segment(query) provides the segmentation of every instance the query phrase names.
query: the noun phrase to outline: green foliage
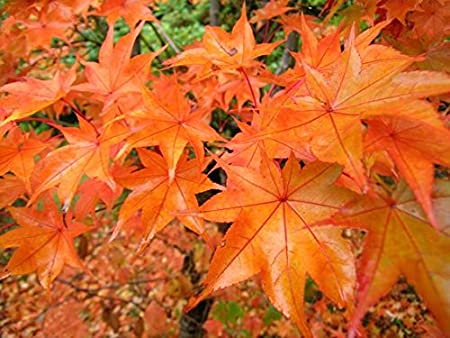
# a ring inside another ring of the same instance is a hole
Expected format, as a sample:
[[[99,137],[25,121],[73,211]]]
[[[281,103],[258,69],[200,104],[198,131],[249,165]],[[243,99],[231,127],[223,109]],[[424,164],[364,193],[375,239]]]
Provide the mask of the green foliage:
[[[225,326],[236,325],[239,319],[243,317],[245,313],[241,306],[238,303],[230,301],[222,301],[217,304],[212,314],[213,318],[218,320],[224,324]]]
[[[270,325],[275,321],[282,319],[282,314],[273,306],[271,305],[270,304],[265,313],[264,318],[263,320],[265,325]]]

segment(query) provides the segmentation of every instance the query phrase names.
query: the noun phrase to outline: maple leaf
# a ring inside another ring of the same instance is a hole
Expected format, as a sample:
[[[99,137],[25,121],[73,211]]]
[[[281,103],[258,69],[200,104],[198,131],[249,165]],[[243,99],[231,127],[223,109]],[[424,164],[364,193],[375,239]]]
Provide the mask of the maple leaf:
[[[310,15],[306,15],[303,13],[291,13],[287,15],[282,15],[277,21],[283,26],[283,30],[286,36],[292,32],[296,32],[301,34],[302,28],[302,16],[308,23],[309,27],[319,28],[320,26],[315,22],[316,18]]]
[[[251,27],[247,19],[245,3],[244,2],[241,12],[242,14],[234,26],[231,33],[225,31],[218,27],[207,26],[200,46],[189,49],[179,54],[175,57],[164,63],[171,66],[192,65],[204,65],[204,71],[200,75],[210,74],[212,67],[226,71],[256,67],[260,67],[261,63],[255,60],[259,56],[270,54],[273,49],[282,42],[257,44],[254,37]]]
[[[79,118],[79,124],[80,128],[70,127],[65,128],[60,126],[59,129],[67,140],[69,144],[50,152],[45,158],[38,162],[32,177],[33,194],[28,203],[30,204],[34,202],[42,192],[59,185],[57,191],[64,204],[64,208],[68,208],[82,177],[86,175],[91,178],[97,178],[106,183],[114,190],[115,183],[109,171],[111,146],[121,141],[128,133],[128,129],[118,123],[109,124],[100,134],[95,127],[83,118]]]
[[[17,22],[22,24],[26,28],[22,33],[25,37],[27,44],[26,44],[28,52],[30,52],[34,49],[39,47],[42,48],[50,48],[51,41],[55,38],[59,38],[67,42],[66,35],[66,31],[74,24],[74,18],[68,17],[63,8],[56,6],[44,6],[39,12],[38,16],[32,16],[29,18],[22,20],[17,20]]]
[[[92,1],[88,0],[58,0],[56,4],[54,1],[51,5],[58,7],[61,11],[65,11],[69,13],[71,14],[69,15],[81,15],[85,16],[90,6],[92,6]]]
[[[152,12],[147,5],[155,3],[153,0],[107,0],[102,3],[100,8],[92,12],[91,14],[99,16],[105,16],[107,21],[110,26],[113,26],[117,19],[122,17],[131,29],[141,20],[146,21],[156,21],[156,18],[152,14]]]
[[[13,175],[5,175],[0,178],[0,208],[6,207],[12,204],[18,198],[25,194],[26,190],[25,186],[23,181],[17,177]]]
[[[237,77],[236,74],[219,73],[218,77],[220,85],[215,90],[219,93],[223,93],[223,99],[226,104],[226,109],[228,109],[228,105],[234,97],[236,99],[238,108],[243,106],[248,101],[252,102],[254,106],[257,106],[261,96],[259,90],[269,83],[259,75],[261,74],[254,74],[254,75],[245,73],[245,75]]]
[[[64,302],[58,302],[48,307],[45,316],[42,329],[40,330],[40,334],[51,337],[66,336],[70,333],[70,338],[81,338],[89,336],[89,327],[86,321],[83,320],[81,314],[83,313],[84,309],[83,303],[74,299],[70,299]]]
[[[401,175],[412,189],[434,227],[438,226],[432,210],[431,194],[434,175],[434,163],[441,164],[450,168],[450,132],[442,125],[434,125],[427,124],[422,120],[413,121],[401,119],[385,118],[366,120],[369,127],[366,137],[366,150],[370,151],[383,150],[387,151],[393,160]]]
[[[72,83],[75,81],[76,75],[75,68],[71,68],[68,72],[64,73],[58,71],[51,80],[42,80],[29,77],[25,78],[21,81],[10,83],[0,87],[0,92],[7,92],[8,95],[0,98],[0,106],[9,111],[10,115],[4,120],[0,122],[0,126],[12,121],[27,117],[53,104],[64,97],[70,91]]]
[[[422,0],[418,9],[412,13],[409,18],[414,23],[414,27],[413,29],[421,39],[436,41],[443,40],[449,34],[450,30],[448,23],[450,19],[450,2],[446,1]]]
[[[399,0],[401,1],[391,2],[387,1],[380,6],[386,9],[388,18],[396,18],[404,25],[406,24],[405,19],[407,12],[414,11],[417,7],[423,0]]]
[[[292,111],[297,111],[297,114],[283,114],[283,108],[273,123],[272,132],[280,133],[279,140],[287,144],[293,141],[291,130],[296,134],[295,141],[303,140],[311,146],[312,153],[321,161],[336,162],[345,166],[346,171],[363,192],[367,189],[367,179],[361,161],[363,149],[362,142],[363,125],[361,119],[384,115],[409,119],[425,119],[434,125],[440,121],[432,105],[419,99],[424,97],[444,93],[450,90],[450,76],[443,73],[422,71],[401,72],[407,67],[414,63],[415,59],[402,54],[391,48],[378,45],[366,45],[373,34],[366,33],[359,49],[355,46],[353,38],[349,40],[346,48],[332,66],[318,70],[303,61],[305,73],[305,87],[301,87],[297,94],[292,97],[292,104],[285,105]],[[373,30],[380,29],[375,26]]]
[[[307,22],[306,17],[302,14],[299,21],[299,32],[302,38],[302,47],[301,51],[297,53],[293,52],[291,53],[296,60],[294,68],[288,74],[294,82],[298,80],[299,75],[304,75],[305,71],[303,65],[305,63],[315,69],[321,70],[325,70],[329,67],[334,67],[334,63],[342,56],[341,47],[340,31],[338,28],[332,33],[325,36],[319,40],[314,32],[311,28],[311,22]],[[354,45],[356,49],[364,49],[378,36],[382,29],[388,25],[390,21],[383,21],[361,33],[355,38]]]
[[[27,17],[30,15],[29,11],[35,8],[36,2],[35,0],[11,0],[6,3],[5,4],[2,9],[16,16],[23,17],[21,16]],[[20,14],[25,13],[22,15]]]
[[[258,108],[259,114],[253,114],[251,124],[249,125],[238,120],[235,121],[241,131],[226,144],[226,148],[232,150],[232,153],[226,153],[222,158],[228,163],[241,166],[246,166],[255,168],[259,168],[263,157],[267,156],[270,158],[288,158],[291,152],[298,158],[314,162],[315,158],[311,153],[308,146],[303,143],[289,142],[289,146],[282,142],[278,142],[276,135],[271,135],[271,127],[273,120],[283,106],[286,100],[286,96],[265,96],[261,104]],[[284,113],[289,114],[295,114],[295,112],[290,112],[285,109]],[[262,134],[265,137],[257,137]]]
[[[250,23],[258,23],[257,30],[262,26],[262,21],[271,19],[277,16],[280,16],[285,13],[289,11],[294,8],[288,6],[288,0],[272,0],[267,2],[263,8],[254,11],[254,16],[251,18]]]
[[[99,62],[84,62],[85,68],[84,73],[88,82],[74,86],[73,89],[94,94],[93,98],[104,103],[104,109],[106,109],[121,97],[131,93],[140,93],[146,82],[150,73],[150,64],[153,59],[159,52],[142,54],[132,57],[131,55],[134,42],[142,29],[144,24],[143,22],[128,34],[123,37],[114,45],[113,40],[115,27],[111,26],[104,42],[99,51]]]
[[[357,297],[358,302],[351,325],[353,333],[367,309],[390,290],[391,286],[396,283],[400,275],[405,275],[408,282],[412,284],[445,332],[449,332],[450,298],[448,293],[450,277],[450,272],[448,263],[450,248],[450,238],[433,228],[427,219],[420,206],[415,200],[412,192],[405,184],[401,183],[390,197],[387,193],[380,192],[377,196],[364,196],[346,206],[339,215],[333,217],[333,222],[340,225],[345,225],[367,229],[368,232],[358,270],[359,287]],[[438,222],[448,223],[449,215],[448,206],[441,205],[437,213]],[[436,189],[435,199],[444,198],[448,203],[449,185],[446,181],[446,189]]]
[[[420,55],[426,58],[421,61],[416,62],[415,66],[420,69],[425,70],[443,71],[449,73],[450,73],[450,42],[440,41],[438,43],[432,42],[431,45],[428,41],[413,39],[410,35],[410,31],[406,30],[402,30],[399,35],[394,29],[399,26],[390,25],[388,31],[384,31],[383,36],[385,40],[389,42],[389,44],[406,54],[411,55]]]
[[[343,16],[343,21],[341,24],[348,27],[351,26],[361,27],[361,22],[366,21],[371,24],[373,24],[374,18],[377,10],[377,6],[378,0],[362,0],[360,1],[356,1],[350,6],[345,8],[338,13]],[[330,9],[330,11],[324,21],[326,23],[331,19],[337,9],[341,6],[344,1],[342,0],[338,0],[333,8]]]
[[[41,284],[44,288],[49,289],[51,283],[62,270],[65,264],[75,267],[83,269],[83,265],[77,255],[73,242],[74,238],[91,229],[80,223],[72,222],[70,215],[65,215],[61,214],[54,202],[47,198],[44,209],[40,211],[24,207],[20,208],[9,208],[12,217],[16,220],[20,227],[10,231],[0,237],[0,247],[5,248],[11,248],[18,247],[4,269],[0,274],[0,278],[4,278],[11,275],[27,274],[36,271]]]
[[[75,219],[83,220],[88,214],[94,212],[99,200],[103,201],[107,211],[111,211],[114,202],[120,195],[122,191],[116,185],[116,189],[114,190],[106,183],[94,178],[85,180],[79,187],[77,194],[79,196],[78,200],[73,209],[73,212]]]
[[[146,247],[155,234],[176,218],[191,230],[207,238],[203,224],[200,220],[190,216],[175,216],[176,211],[192,210],[197,207],[196,193],[212,189],[221,189],[221,187],[211,182],[201,171],[205,165],[205,161],[201,162],[197,159],[189,160],[186,154],[181,157],[176,168],[172,168],[161,155],[138,147],[138,154],[144,168],[130,173],[114,176],[117,182],[132,191],[123,204],[119,214],[119,220],[113,234],[113,238],[127,221],[137,213],[141,211],[141,218],[146,229],[141,248]]]
[[[282,170],[267,158],[259,171],[248,168],[233,166],[223,166],[227,174],[227,187],[225,191],[213,197],[199,208],[199,216],[209,220],[223,222],[234,221],[216,252],[211,263],[202,291],[198,297],[190,301],[188,308],[195,306],[199,301],[215,291],[259,274],[262,278],[262,287],[273,304],[287,316],[292,317],[304,335],[311,335],[305,319],[303,308],[304,285],[307,273],[317,282],[322,291],[336,303],[350,305],[353,293],[355,273],[352,253],[348,244],[342,237],[342,229],[328,225],[316,226],[315,223],[334,214],[339,208],[353,197],[353,193],[342,188],[334,187],[333,183],[341,173],[339,166],[315,162],[301,170],[297,161],[292,155]]]
[[[25,134],[21,132],[20,128],[16,127],[9,131],[8,135],[0,141],[0,176],[10,171],[23,181],[28,191],[31,192],[31,186],[30,177],[33,171],[35,164],[34,157],[39,154],[49,146],[38,139],[31,137],[32,134]]]
[[[130,124],[131,134],[126,141],[120,153],[126,153],[133,147],[141,147],[158,145],[171,168],[175,168],[178,160],[183,153],[185,146],[189,143],[193,148],[198,159],[204,158],[203,141],[220,141],[224,140],[208,124],[209,111],[197,109],[185,96],[185,92],[178,83],[177,76],[163,77],[154,82],[152,91],[144,90],[143,94],[144,100],[144,109],[128,113],[126,120]]]

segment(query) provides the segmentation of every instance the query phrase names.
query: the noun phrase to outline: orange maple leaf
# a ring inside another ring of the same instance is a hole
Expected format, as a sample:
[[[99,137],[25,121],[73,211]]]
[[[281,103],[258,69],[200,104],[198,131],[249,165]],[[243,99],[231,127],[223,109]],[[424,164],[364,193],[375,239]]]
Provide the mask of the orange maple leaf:
[[[85,74],[87,82],[76,85],[72,89],[94,94],[93,98],[104,103],[104,110],[114,103],[117,99],[131,93],[139,93],[145,85],[150,73],[150,64],[153,59],[159,52],[142,54],[132,57],[131,55],[134,42],[142,29],[144,23],[142,23],[124,37],[122,37],[115,46],[113,40],[115,27],[111,26],[99,53],[99,62],[85,62]]]
[[[175,168],[178,160],[182,155],[187,144],[193,147],[196,156],[201,160],[204,156],[204,150],[203,141],[220,141],[224,140],[208,124],[209,111],[197,109],[195,105],[185,97],[186,93],[180,85],[176,76],[167,77],[163,76],[154,82],[152,91],[147,90],[143,91],[144,101],[144,109],[127,113],[126,121],[130,124],[131,134],[127,139],[120,153],[126,153],[134,147],[141,147],[158,145],[171,168]]]
[[[400,275],[405,275],[408,282],[413,285],[441,326],[444,332],[450,332],[450,298],[449,289],[450,273],[448,264],[450,248],[450,238],[432,227],[419,205],[415,200],[412,191],[402,182],[391,196],[381,191],[377,196],[365,196],[346,206],[340,215],[333,217],[333,222],[337,224],[363,228],[368,230],[358,272],[359,287],[357,296],[358,302],[351,325],[353,333],[367,309],[390,290],[391,286],[396,283]],[[437,182],[437,188],[433,196],[433,200],[444,198],[448,202],[450,186],[447,182]],[[449,212],[447,203],[447,207],[443,205],[436,209],[438,222],[444,224],[448,224]]]
[[[9,95],[0,98],[0,106],[9,111],[9,116],[4,120],[0,122],[0,126],[12,121],[27,117],[53,104],[64,97],[70,91],[72,83],[75,81],[76,76],[75,67],[64,73],[58,72],[49,80],[42,80],[29,77],[25,78],[21,81],[10,83],[0,87],[0,92],[5,92]]]
[[[115,183],[109,171],[111,146],[119,142],[128,135],[128,129],[118,123],[109,124],[100,134],[95,127],[83,118],[79,119],[80,128],[70,127],[65,128],[61,127],[58,128],[63,134],[69,144],[50,152],[47,156],[37,163],[35,170],[32,177],[33,194],[28,203],[31,204],[38,198],[41,193],[53,187],[58,186],[57,192],[63,203],[66,210],[69,206],[71,201],[76,192],[81,179],[85,175],[91,178],[97,178],[106,183],[114,190]]]
[[[11,248],[18,247],[4,269],[0,274],[0,278],[4,278],[11,275],[27,274],[36,271],[41,284],[44,288],[49,289],[51,283],[62,270],[65,264],[75,267],[83,269],[83,265],[77,255],[73,242],[74,238],[91,229],[80,223],[72,222],[70,215],[63,215],[58,209],[51,198],[47,198],[44,209],[40,211],[24,207],[20,208],[10,208],[9,211],[20,227],[10,231],[0,237],[0,247],[5,248]]]
[[[315,223],[331,216],[345,203],[349,202],[354,194],[347,190],[332,186],[341,173],[339,166],[315,162],[301,170],[297,160],[292,155],[282,170],[268,158],[258,171],[248,168],[233,166],[223,166],[228,176],[226,190],[213,197],[200,207],[198,215],[209,220],[223,222],[234,221],[214,255],[201,294],[188,304],[188,309],[213,292],[244,280],[258,274],[262,276],[262,286],[272,303],[287,316],[292,318],[305,336],[311,336],[305,317],[303,307],[304,286],[307,274],[313,278],[325,294],[338,304],[351,306],[355,277],[354,258],[349,245],[342,237],[342,228],[326,225],[315,226]]]
[[[450,28],[448,24],[450,17],[450,2],[448,1],[423,0],[415,11],[410,14],[409,20],[414,23],[413,30],[420,39],[427,41],[434,41],[438,42],[444,40],[446,36],[450,33]]]
[[[0,178],[0,209],[11,205],[18,198],[25,194],[26,190],[25,185],[23,181],[17,177],[13,175],[5,175]]]
[[[132,191],[125,201],[120,210],[119,219],[113,235],[113,238],[127,221],[137,213],[141,212],[141,217],[146,230],[145,236],[140,247],[146,247],[155,234],[176,218],[178,219],[191,230],[207,238],[204,227],[203,222],[192,216],[175,215],[177,211],[193,210],[198,206],[195,194],[210,189],[221,189],[221,187],[211,182],[201,171],[205,165],[205,161],[200,161],[196,159],[188,160],[186,153],[181,157],[175,168],[166,162],[165,158],[154,152],[139,148],[138,153],[144,168],[130,173],[114,176],[117,182]]]
[[[231,33],[225,31],[218,27],[207,26],[200,46],[189,49],[179,54],[175,57],[164,63],[171,66],[192,65],[203,65],[203,71],[199,73],[199,77],[204,77],[209,76],[214,69],[218,68],[223,71],[233,71],[241,69],[256,67],[261,67],[261,62],[254,60],[260,56],[270,54],[274,48],[282,42],[257,44],[254,37],[251,27],[247,19],[245,3],[244,2],[240,17],[234,26]]]
[[[94,213],[100,200],[103,202],[107,211],[111,211],[114,202],[120,195],[122,191],[117,185],[116,189],[112,189],[107,183],[95,178],[91,178],[84,181],[80,185],[77,192],[78,197],[79,197],[73,209],[73,214],[76,220],[82,220],[90,213]]]
[[[31,186],[30,177],[35,166],[35,162],[34,157],[39,154],[49,146],[35,137],[34,139],[31,134],[23,134],[19,127],[15,127],[11,130],[10,130],[6,137],[0,140],[0,176],[10,171],[23,181],[28,191],[31,192]]]
[[[40,8],[38,15],[30,15],[30,17],[22,20],[17,20],[17,23],[22,24],[25,29],[21,34],[24,35],[27,42],[26,46],[28,51],[29,52],[38,47],[46,49],[49,49],[51,43],[54,38],[58,38],[65,41],[67,44],[66,33],[74,24],[75,16],[72,17],[67,14],[67,9],[57,5],[55,6],[51,6],[45,5],[41,10]]]
[[[249,124],[236,120],[237,125],[241,131],[232,139],[226,143],[226,148],[232,150],[232,153],[225,153],[222,158],[228,163],[236,165],[257,168],[260,166],[262,159],[266,156],[270,158],[288,158],[292,151],[296,157],[311,161],[316,160],[305,143],[292,141],[287,145],[277,140],[277,134],[271,135],[271,129],[273,120],[284,106],[286,100],[286,96],[265,96],[261,104],[258,108],[259,114],[253,114],[251,124]],[[283,114],[295,114],[294,110],[290,113],[288,109],[284,109]],[[260,135],[265,135],[262,137],[257,137]]]
[[[369,45],[364,48],[357,48],[350,38],[347,47],[332,65],[324,69],[316,69],[304,62],[305,76],[305,83],[292,98],[290,91],[286,106],[296,114],[283,114],[283,108],[273,122],[272,133],[279,133],[278,141],[286,143],[302,140],[311,146],[312,153],[321,161],[336,162],[345,166],[345,170],[354,180],[360,190],[365,191],[368,186],[364,167],[361,162],[363,151],[362,137],[364,128],[360,120],[383,115],[408,119],[425,119],[433,124],[441,123],[432,105],[419,98],[445,93],[450,90],[450,78],[447,74],[427,71],[401,72],[416,60],[400,53],[391,48],[378,45]]]
[[[380,7],[385,8],[387,13],[387,18],[395,18],[399,20],[405,26],[405,19],[408,12],[414,11],[417,7],[423,0],[401,0],[399,1],[391,2],[389,1],[382,3]]]
[[[131,29],[141,20],[146,21],[156,21],[156,19],[153,15],[152,12],[148,6],[154,3],[154,0],[107,0],[102,3],[100,8],[92,12],[91,14],[101,16],[105,16],[107,21],[110,26],[113,26],[117,19],[122,17]]]
[[[288,0],[271,0],[267,2],[263,8],[254,11],[254,16],[251,18],[250,23],[258,23],[258,30],[262,25],[264,20],[269,20],[277,16],[279,16],[289,11],[294,8],[288,6]]]
[[[423,120],[412,121],[403,119],[385,118],[366,120],[369,127],[365,142],[367,151],[385,150],[389,153],[401,175],[412,189],[434,227],[439,227],[433,213],[431,195],[434,176],[434,163],[450,167],[450,131],[441,124],[432,125],[428,124]]]

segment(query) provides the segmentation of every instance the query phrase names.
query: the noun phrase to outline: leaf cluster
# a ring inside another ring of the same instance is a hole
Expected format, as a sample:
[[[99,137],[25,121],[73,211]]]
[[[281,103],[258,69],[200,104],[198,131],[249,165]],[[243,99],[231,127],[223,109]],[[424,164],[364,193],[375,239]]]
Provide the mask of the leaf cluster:
[[[303,335],[312,336],[304,310],[304,285],[311,277],[326,297],[347,311],[350,337],[358,334],[365,311],[387,293],[401,275],[414,286],[444,333],[449,331],[450,306],[448,257],[450,246],[448,227],[450,218],[448,168],[450,164],[450,132],[448,128],[448,96],[450,89],[446,35],[450,3],[439,0],[419,0],[411,2],[355,1],[342,7],[342,1],[327,1],[319,18],[306,14],[285,0],[273,0],[249,13],[243,3],[239,18],[229,31],[217,26],[206,26],[201,40],[183,48],[187,24],[198,34],[203,30],[182,15],[192,6],[144,0],[132,1],[49,0],[45,1],[8,1],[0,38],[0,208],[16,222],[1,229],[12,228],[0,237],[1,248],[17,248],[1,273],[1,277],[36,272],[42,286],[48,290],[65,265],[85,269],[74,247],[75,237],[101,227],[100,212],[106,210],[115,217],[111,240],[129,233],[137,234],[141,241],[138,252],[143,253],[161,231],[173,223],[180,223],[216,250],[200,292],[187,303],[188,310],[216,291],[258,275],[264,292],[275,308],[293,320]],[[214,241],[208,224],[232,223],[220,244]],[[285,49],[278,72],[269,69],[270,55],[277,47]],[[176,21],[181,14],[176,40],[171,38],[166,20]],[[364,246],[356,248],[350,240],[365,235]],[[199,3],[195,15],[206,15],[206,3]],[[213,171],[222,170],[222,180],[213,180]],[[199,205],[199,194],[210,191],[208,198]],[[166,46],[154,49],[154,37]],[[328,24],[342,17],[339,27]],[[181,8],[180,12],[169,14],[171,8]]]

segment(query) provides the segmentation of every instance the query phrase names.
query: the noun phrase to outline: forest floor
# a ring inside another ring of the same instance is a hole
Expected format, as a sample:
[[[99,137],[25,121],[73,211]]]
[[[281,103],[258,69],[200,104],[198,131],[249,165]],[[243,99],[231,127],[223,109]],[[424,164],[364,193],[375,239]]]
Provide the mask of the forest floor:
[[[188,299],[198,290],[202,275],[207,271],[211,250],[190,233],[175,224],[158,235],[144,255],[135,258],[134,254],[137,244],[134,236],[122,237],[109,244],[107,230],[100,230],[78,239],[77,248],[86,266],[88,274],[68,268],[56,279],[50,292],[46,292],[39,284],[34,275],[26,277],[10,277],[0,282],[0,337],[90,337],[178,337],[182,310]],[[265,297],[259,285],[258,277],[217,294],[203,327],[207,337],[301,337],[295,326],[272,307]],[[371,308],[364,318],[363,323],[369,337],[438,337],[442,334],[437,330],[429,313],[410,285],[400,279],[392,291]],[[318,337],[345,337],[347,320],[345,312],[323,296],[311,280],[305,287],[305,310],[312,332]],[[221,235],[212,227],[218,242]],[[140,232],[137,225],[133,232]]]

